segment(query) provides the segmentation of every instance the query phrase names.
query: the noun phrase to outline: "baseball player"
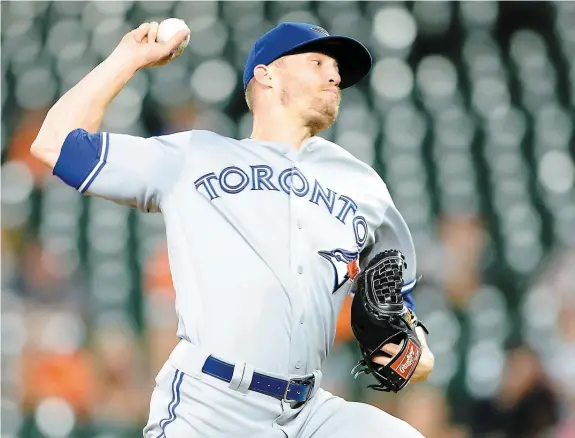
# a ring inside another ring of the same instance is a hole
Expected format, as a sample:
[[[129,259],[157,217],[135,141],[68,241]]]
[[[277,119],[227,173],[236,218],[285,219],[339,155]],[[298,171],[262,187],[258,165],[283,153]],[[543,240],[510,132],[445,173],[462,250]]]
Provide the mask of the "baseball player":
[[[169,258],[176,295],[177,333],[180,341],[157,376],[144,438],[270,436],[296,438],[371,437],[421,437],[420,433],[401,420],[367,404],[348,402],[320,388],[322,366],[334,341],[336,322],[344,297],[351,292],[354,276],[378,252],[392,247],[402,252],[407,263],[402,292],[408,305],[413,304],[408,295],[416,281],[416,259],[410,233],[377,172],[335,144],[317,136],[336,120],[342,89],[354,85],[368,74],[372,60],[367,48],[349,37],[331,36],[318,25],[284,22],[256,41],[246,63],[243,80],[247,103],[254,117],[251,137],[239,140],[200,130],[148,138],[98,131],[107,106],[139,69],[170,63],[174,49],[187,37],[189,30],[181,31],[166,43],[155,42],[159,23],[145,23],[125,35],[113,52],[52,106],[31,149],[60,179],[83,194],[104,198],[149,213],[161,212],[165,219]],[[433,357],[420,330],[423,353],[410,381],[425,380],[433,367]],[[373,360],[385,365],[400,347],[391,343],[382,349],[388,354]]]

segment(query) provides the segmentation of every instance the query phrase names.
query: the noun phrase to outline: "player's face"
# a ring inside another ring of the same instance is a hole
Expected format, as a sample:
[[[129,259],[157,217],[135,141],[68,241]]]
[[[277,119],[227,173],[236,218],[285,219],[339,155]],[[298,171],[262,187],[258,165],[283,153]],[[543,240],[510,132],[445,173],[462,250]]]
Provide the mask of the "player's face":
[[[336,119],[341,99],[340,79],[337,62],[331,57],[321,53],[304,53],[284,57],[279,72],[279,99],[283,105],[291,109],[317,132],[327,129]]]

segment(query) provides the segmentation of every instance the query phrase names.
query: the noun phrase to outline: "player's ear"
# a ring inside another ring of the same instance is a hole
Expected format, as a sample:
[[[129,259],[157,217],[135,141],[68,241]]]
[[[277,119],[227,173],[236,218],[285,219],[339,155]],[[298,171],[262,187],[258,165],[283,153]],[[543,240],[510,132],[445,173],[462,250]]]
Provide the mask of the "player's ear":
[[[254,70],[254,79],[259,83],[267,87],[271,86],[272,81],[271,70],[265,65],[261,65],[261,64],[257,66],[256,66]]]

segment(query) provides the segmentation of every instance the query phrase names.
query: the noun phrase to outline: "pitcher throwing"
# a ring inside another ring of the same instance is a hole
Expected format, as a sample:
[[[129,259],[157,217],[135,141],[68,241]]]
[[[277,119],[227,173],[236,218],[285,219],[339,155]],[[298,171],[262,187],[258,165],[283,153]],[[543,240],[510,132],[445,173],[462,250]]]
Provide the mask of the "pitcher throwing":
[[[369,275],[384,275],[391,268],[400,294],[392,299],[395,311],[414,306],[409,294],[416,282],[416,262],[412,238],[383,181],[374,170],[337,145],[317,136],[336,120],[342,89],[352,86],[368,74],[373,60],[365,46],[349,37],[331,36],[321,26],[284,22],[255,41],[242,76],[246,100],[254,119],[251,137],[239,140],[200,130],[147,138],[98,131],[107,106],[139,69],[170,63],[174,49],[190,34],[185,29],[166,42],[156,42],[158,23],[145,23],[125,36],[114,52],[52,106],[30,150],[64,182],[84,194],[100,197],[150,213],[162,212],[165,221],[170,265],[176,294],[177,332],[180,341],[157,376],[144,438],[242,437],[339,438],[357,437],[421,437],[420,433],[403,421],[369,405],[345,401],[320,388],[321,368],[333,344],[337,317],[346,295],[352,292],[362,271],[381,253],[391,249],[406,265],[387,263]],[[383,346],[381,355],[370,352],[365,370],[381,372],[403,354],[398,370],[411,382],[425,380],[433,368],[433,359],[420,326],[410,339],[421,345],[420,359],[393,342]],[[366,296],[387,302],[390,288],[380,289],[384,277],[366,282]],[[414,316],[412,310],[397,317]]]

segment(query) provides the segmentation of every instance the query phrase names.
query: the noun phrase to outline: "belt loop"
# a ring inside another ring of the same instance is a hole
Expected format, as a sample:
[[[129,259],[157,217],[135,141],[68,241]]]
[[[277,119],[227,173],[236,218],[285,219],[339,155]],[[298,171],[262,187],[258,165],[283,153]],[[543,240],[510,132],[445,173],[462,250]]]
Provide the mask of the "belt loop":
[[[244,373],[243,371],[243,376],[237,390],[242,394],[246,394],[252,381],[253,376],[255,369],[251,364],[245,364]]]
[[[228,387],[233,390],[238,390],[239,387],[242,381],[243,376],[246,363],[241,361],[239,361],[235,363],[235,364],[232,377],[229,383]]]
[[[195,378],[201,380],[203,375],[202,368],[209,354],[185,340],[180,340],[170,355],[169,359],[175,367],[181,370],[186,374]]]

